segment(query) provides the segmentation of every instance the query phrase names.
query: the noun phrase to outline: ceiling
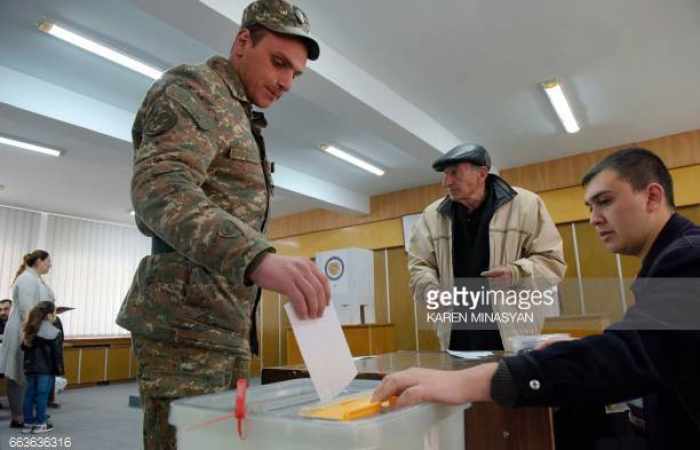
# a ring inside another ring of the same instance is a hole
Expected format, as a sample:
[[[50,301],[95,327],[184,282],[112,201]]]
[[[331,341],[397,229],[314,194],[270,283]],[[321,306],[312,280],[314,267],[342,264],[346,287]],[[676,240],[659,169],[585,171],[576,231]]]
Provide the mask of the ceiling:
[[[368,212],[369,196],[439,181],[429,163],[459,142],[480,142],[491,152],[495,165],[501,169],[697,128],[700,123],[700,3],[696,0],[592,0],[574,3],[549,0],[514,2],[499,0],[383,1],[297,0],[311,20],[312,28],[321,43],[322,53],[283,100],[265,112],[270,124],[265,134],[271,157],[276,163],[275,217],[318,207],[361,214]],[[57,159],[0,146],[0,204],[9,205],[130,224],[131,123],[151,80],[47,36],[36,29],[36,22],[46,17],[162,69],[181,63],[199,63],[213,54],[227,54],[246,0],[144,0],[95,2],[90,0],[5,0],[0,3],[0,134],[65,150],[65,155]],[[537,84],[553,77],[560,78],[583,128],[575,136],[564,133]],[[368,174],[319,151],[319,145],[331,142],[386,169],[383,178]]]

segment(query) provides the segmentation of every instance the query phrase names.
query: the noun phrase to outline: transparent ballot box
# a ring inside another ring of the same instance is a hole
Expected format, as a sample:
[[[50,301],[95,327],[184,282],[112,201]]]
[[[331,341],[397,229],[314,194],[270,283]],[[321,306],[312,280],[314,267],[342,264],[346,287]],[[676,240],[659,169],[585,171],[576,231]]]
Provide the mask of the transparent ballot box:
[[[226,392],[182,399],[172,402],[170,423],[177,428],[177,449],[182,450],[244,449],[307,450],[385,449],[420,450],[449,450],[464,449],[464,411],[470,404],[451,406],[426,403],[406,408],[385,408],[372,416],[351,420],[338,421],[309,417],[308,412],[322,406],[310,379],[299,379],[261,386],[249,387],[246,394],[246,415],[242,422],[242,438],[238,433],[235,415],[235,390]],[[354,380],[335,402],[369,395],[377,385],[378,381]]]

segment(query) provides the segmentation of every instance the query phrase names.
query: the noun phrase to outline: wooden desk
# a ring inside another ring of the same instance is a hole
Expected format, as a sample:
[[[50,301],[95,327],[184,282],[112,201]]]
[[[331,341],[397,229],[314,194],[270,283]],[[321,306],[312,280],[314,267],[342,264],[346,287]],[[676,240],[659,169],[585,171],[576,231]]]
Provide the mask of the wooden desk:
[[[129,380],[135,378],[137,365],[131,347],[131,338],[127,336],[97,336],[95,337],[66,337],[64,345],[64,359],[65,375],[71,388],[83,385],[88,386],[99,383]]]
[[[465,450],[554,450],[554,443],[551,408],[527,408],[511,409],[503,408],[494,403],[474,403],[471,408],[465,410],[464,424],[465,428]],[[476,361],[469,361],[453,357],[444,352],[425,352],[399,351],[360,359],[355,362],[359,379],[381,379],[387,374],[413,367],[420,367],[444,370],[457,370],[473,366],[486,361],[496,361],[498,357]],[[262,371],[261,382],[265,384],[310,376],[303,364],[277,367],[264,367]]]

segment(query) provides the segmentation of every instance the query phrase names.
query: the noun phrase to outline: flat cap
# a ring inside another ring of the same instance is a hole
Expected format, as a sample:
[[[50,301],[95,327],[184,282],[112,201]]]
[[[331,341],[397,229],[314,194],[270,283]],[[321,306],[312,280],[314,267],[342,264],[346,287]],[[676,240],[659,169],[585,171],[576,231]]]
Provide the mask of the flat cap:
[[[464,162],[468,162],[477,166],[484,166],[490,169],[491,167],[491,159],[489,154],[483,146],[476,144],[462,144],[455,147],[435,161],[432,165],[433,169],[440,172],[444,171],[446,167]]]
[[[304,43],[307,49],[309,60],[316,60],[320,54],[320,50],[317,41],[312,38],[310,34],[310,24],[307,16],[301,9],[283,0],[258,0],[251,3],[244,9],[241,26],[245,28],[255,25],[260,25],[272,31],[282,34],[299,37]]]

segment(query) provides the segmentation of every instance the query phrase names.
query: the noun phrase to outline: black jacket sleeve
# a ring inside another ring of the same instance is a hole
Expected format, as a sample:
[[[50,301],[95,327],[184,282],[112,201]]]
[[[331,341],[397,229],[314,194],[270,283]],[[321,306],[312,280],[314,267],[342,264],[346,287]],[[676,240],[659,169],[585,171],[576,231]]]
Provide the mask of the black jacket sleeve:
[[[654,363],[645,349],[642,338],[636,331],[608,332],[599,336],[592,336],[580,340],[554,344],[547,349],[504,359],[517,393],[513,406],[529,406],[542,405],[557,406],[581,403],[592,403],[605,404],[636,398],[657,390],[662,383],[662,379]]]
[[[512,406],[555,406],[591,402],[606,404],[635,398],[657,391],[663,387],[675,391],[681,400],[700,401],[696,377],[700,369],[698,359],[686,351],[700,347],[700,333],[685,324],[676,327],[680,311],[692,316],[700,297],[681,281],[682,276],[687,282],[700,276],[700,248],[688,242],[662,253],[647,276],[648,283],[643,284],[644,289],[636,293],[637,302],[621,322],[611,327],[602,335],[589,337],[574,341],[557,343],[543,350],[503,359],[508,371],[501,369],[501,376],[492,380],[492,395],[494,399],[514,397],[502,395],[505,389],[514,388],[516,393]],[[656,282],[660,279],[677,278],[676,282]]]

